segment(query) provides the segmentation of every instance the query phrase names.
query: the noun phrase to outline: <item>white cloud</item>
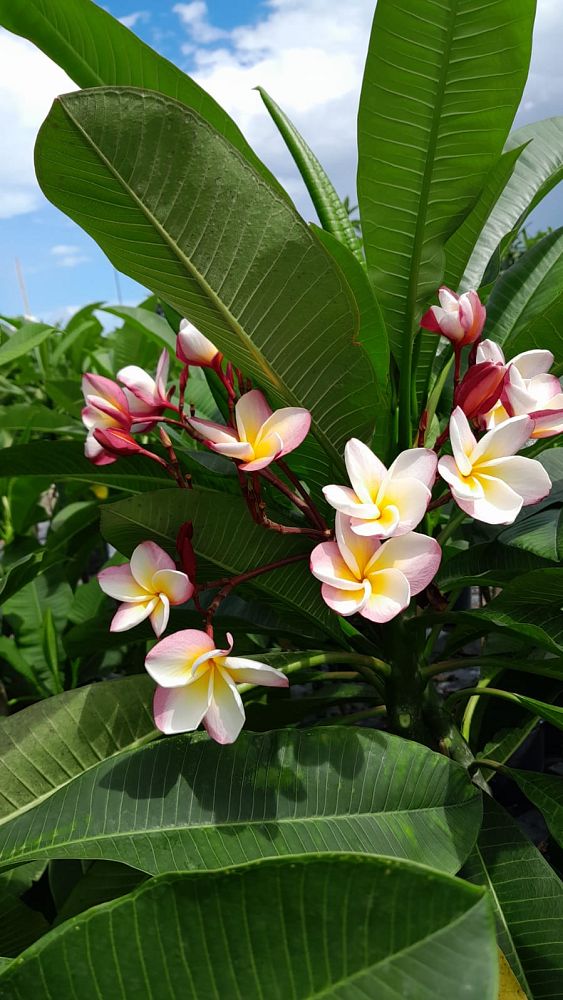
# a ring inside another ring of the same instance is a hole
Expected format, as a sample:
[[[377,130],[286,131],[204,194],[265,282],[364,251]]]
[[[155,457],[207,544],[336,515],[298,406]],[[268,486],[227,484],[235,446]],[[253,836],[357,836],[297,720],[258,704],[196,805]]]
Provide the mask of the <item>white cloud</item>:
[[[205,45],[227,37],[229,33],[212,25],[209,21],[207,4],[202,0],[195,0],[189,3],[178,3],[171,9],[178,15],[193,43]],[[182,52],[190,54],[193,50],[193,46],[188,43],[182,47]]]
[[[0,218],[8,218],[35,210],[41,204],[42,198],[35,177],[33,162],[33,148],[39,127],[46,116],[54,98],[60,94],[76,89],[67,75],[42,53],[29,43],[0,29],[0,131],[6,142],[0,161]]]
[[[56,266],[59,267],[72,268],[84,263],[89,262],[90,258],[84,254],[79,247],[74,245],[58,244],[50,248],[50,254],[55,258]]]
[[[138,23],[146,23],[150,18],[150,12],[142,10],[133,12],[118,19],[123,25],[132,30]]]

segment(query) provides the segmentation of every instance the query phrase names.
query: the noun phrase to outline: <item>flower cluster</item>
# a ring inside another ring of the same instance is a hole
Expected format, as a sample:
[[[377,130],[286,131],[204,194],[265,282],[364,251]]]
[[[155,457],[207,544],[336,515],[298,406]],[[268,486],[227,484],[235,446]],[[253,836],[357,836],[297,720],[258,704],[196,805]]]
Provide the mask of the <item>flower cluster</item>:
[[[388,469],[362,440],[349,439],[343,456],[350,484],[324,486],[325,501],[336,512],[333,532],[307,490],[283,458],[301,445],[310,429],[311,413],[300,407],[271,408],[264,394],[230,363],[206,336],[184,319],[178,332],[176,355],[182,365],[177,403],[174,387],[168,388],[169,352],[163,351],[154,377],[136,366],[123,367],[114,381],[96,374],[83,375],[87,457],[96,465],[109,464],[121,455],[142,454],[160,463],[182,488],[192,488],[191,479],[183,474],[165,425],[181,428],[201,447],[233,460],[250,516],[265,528],[315,539],[309,563],[327,606],[343,617],[355,615],[382,625],[399,615],[433,581],[441,561],[441,547],[433,536],[415,531],[429,510],[453,500],[465,514],[490,524],[511,524],[523,506],[540,501],[552,487],[542,464],[518,453],[529,441],[563,432],[563,396],[558,378],[548,373],[554,358],[548,350],[527,351],[508,361],[497,343],[481,339],[487,313],[475,291],[459,295],[442,287],[438,301],[423,317],[421,326],[444,335],[452,343],[455,361],[453,410],[433,449],[424,446],[426,422],[423,414],[416,446],[399,453]],[[149,620],[158,640],[146,657],[145,668],[157,684],[154,707],[156,725],[164,733],[194,731],[201,723],[220,744],[235,740],[246,718],[238,684],[287,687],[287,676],[267,664],[232,655],[233,639],[228,634],[226,649],[217,645],[212,628],[215,612],[234,586],[302,558],[299,554],[215,583],[197,584],[191,523],[182,525],[176,543],[179,565],[158,544],[147,540],[136,547],[127,565],[110,565],[98,575],[101,590],[119,602],[110,630],[120,632]],[[224,424],[197,417],[193,406],[184,412],[190,367],[210,368],[224,386],[229,414]],[[169,622],[170,608],[191,600],[203,619],[204,629],[185,629],[163,637]],[[299,523],[281,524],[270,519],[262,492],[262,481],[292,503]],[[168,459],[150,450],[145,440],[157,428]],[[461,379],[462,349],[470,346],[469,365]],[[199,594],[215,589],[219,592],[202,607]]]

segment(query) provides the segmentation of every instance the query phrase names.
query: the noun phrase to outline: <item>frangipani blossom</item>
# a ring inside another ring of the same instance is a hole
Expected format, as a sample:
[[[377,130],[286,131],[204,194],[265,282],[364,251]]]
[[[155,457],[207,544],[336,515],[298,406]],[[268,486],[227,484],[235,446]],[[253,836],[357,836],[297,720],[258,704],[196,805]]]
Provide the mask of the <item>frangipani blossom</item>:
[[[530,437],[535,438],[548,437],[563,432],[563,394],[559,380],[556,376],[548,374],[554,360],[553,354],[547,350],[535,350],[523,352],[506,362],[502,349],[492,341],[486,340],[477,348],[477,361],[487,359],[504,368],[506,373],[501,399],[483,418],[484,425],[489,428],[497,426],[511,417],[528,414],[535,421]]]
[[[159,416],[168,405],[169,401],[166,390],[169,368],[169,357],[168,352],[165,348],[161,354],[158,362],[155,379],[137,365],[126,366],[117,373],[117,378],[124,387],[124,391],[134,423],[133,431],[141,432],[153,426],[152,421],[144,422],[138,418],[150,416]]]
[[[233,644],[232,635],[227,635],[228,649],[217,649],[212,639],[203,631],[187,629],[168,636],[155,645],[146,657],[145,664],[148,673],[158,684],[154,699],[154,717],[157,728],[167,734],[193,731],[202,723],[211,737],[220,744],[229,744],[235,741],[241,730],[245,719],[244,707],[236,684],[249,683],[277,687],[288,687],[289,681],[283,673],[263,663],[230,655]]]
[[[412,532],[381,543],[377,537],[360,537],[351,530],[348,516],[338,513],[336,517],[336,541],[321,543],[311,553],[311,570],[314,576],[322,582],[322,597],[331,609],[345,617],[358,613],[373,622],[384,623],[394,618],[407,607],[412,597],[424,589],[436,575],[441,559],[441,550],[437,541],[430,537]]]
[[[505,368],[489,361],[485,361],[471,365],[454,393],[454,401],[464,412],[468,419],[478,421],[494,407],[501,395],[506,378],[506,372]]]
[[[486,310],[480,300],[476,291],[472,290],[459,295],[446,287],[440,287],[438,294],[440,306],[432,306],[422,318],[420,325],[427,330],[441,334],[449,339],[457,349],[475,342],[481,335],[486,319]]]
[[[105,451],[102,445],[95,437],[95,430],[113,428],[129,432],[132,422],[128,401],[123,390],[113,381],[103,376],[87,373],[82,377],[82,390],[86,404],[82,411],[82,420],[88,431],[85,447],[85,455],[94,465],[105,465],[116,461],[116,456]]]
[[[182,604],[189,600],[194,592],[194,587],[188,576],[184,572],[177,570],[173,559],[156,543],[148,541],[136,546],[129,564],[109,567],[98,573],[98,581],[101,588],[107,595],[122,602],[111,623],[110,631],[119,632],[132,628],[149,617],[155,634],[159,637],[164,631],[168,623],[170,606]]]
[[[409,449],[398,456],[388,470],[367,446],[357,439],[351,439],[345,447],[345,463],[352,487],[329,485],[323,489],[326,500],[335,509],[349,518],[352,530],[355,534],[385,538],[394,535],[402,535],[411,531],[419,524],[427,509],[436,475],[437,457],[433,451],[423,448]]]
[[[260,470],[272,462],[297,448],[305,438],[310,428],[311,415],[306,409],[294,407],[283,408],[273,412],[261,391],[254,389],[243,395],[238,401],[235,408],[236,429],[206,420],[192,419],[189,424],[204,438],[208,447],[220,454],[240,461],[241,469],[248,472]]]
[[[177,344],[176,351],[178,359],[184,363],[196,366],[211,367],[219,355],[219,351],[212,342],[184,318],[180,324],[179,332],[177,338]]]
[[[453,498],[461,509],[474,518],[492,524],[511,524],[522,507],[538,502],[548,494],[551,488],[551,482],[544,468],[538,461],[514,454],[527,442],[533,427],[533,420],[527,416],[514,417],[487,432],[478,443],[463,412],[458,406],[450,418],[450,433],[453,455],[441,458],[438,464],[438,472],[450,486]]]

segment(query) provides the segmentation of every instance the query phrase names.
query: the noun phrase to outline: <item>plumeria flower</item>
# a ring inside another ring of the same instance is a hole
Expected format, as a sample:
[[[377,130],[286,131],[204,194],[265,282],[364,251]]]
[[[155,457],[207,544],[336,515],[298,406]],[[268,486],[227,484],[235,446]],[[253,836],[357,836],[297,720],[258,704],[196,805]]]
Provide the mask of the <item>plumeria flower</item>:
[[[254,389],[243,395],[238,401],[235,408],[236,429],[206,420],[192,419],[189,424],[204,438],[206,445],[217,453],[240,461],[241,469],[248,472],[260,470],[272,462],[297,448],[305,438],[310,428],[311,416],[307,409],[294,407],[283,408],[273,412],[261,391]]]
[[[179,332],[177,338],[177,346],[176,351],[178,359],[184,363],[195,366],[212,367],[220,353],[213,343],[184,318],[180,324]]]
[[[477,361],[487,360],[502,368],[506,373],[503,390],[500,400],[483,418],[483,425],[489,428],[497,426],[511,417],[527,414],[535,421],[531,437],[536,438],[548,437],[563,432],[563,394],[559,380],[556,376],[548,374],[554,360],[553,354],[547,350],[534,350],[520,353],[508,362],[505,361],[504,353],[498,344],[486,339],[477,348]]]
[[[147,540],[135,548],[129,564],[109,567],[98,573],[98,581],[103,592],[109,596],[122,602],[111,623],[110,631],[118,632],[129,630],[149,617],[154,631],[158,638],[164,631],[168,623],[170,606],[183,604],[191,598],[195,588],[187,575],[177,569],[171,557],[156,543]]]
[[[159,416],[169,404],[166,388],[169,369],[169,357],[167,349],[163,349],[158,362],[155,379],[139,366],[132,365],[122,368],[117,374],[117,378],[124,387],[124,392],[128,402],[129,410],[134,420],[133,430],[139,433],[154,426],[152,421],[144,422],[139,418],[150,416]]]
[[[116,455],[105,451],[102,444],[95,438],[95,430],[113,428],[129,432],[132,424],[132,419],[127,398],[123,390],[113,381],[103,376],[87,373],[82,377],[82,390],[86,404],[82,411],[82,420],[88,431],[85,447],[85,456],[96,465],[105,465],[116,461]]]
[[[353,532],[346,514],[337,513],[336,518],[336,541],[321,543],[311,552],[311,570],[314,576],[322,582],[322,597],[331,609],[345,617],[358,613],[373,622],[383,623],[392,619],[408,606],[412,597],[422,591],[431,581],[437,572],[441,558],[441,550],[437,541],[430,537],[412,532],[382,543],[378,538],[359,536]]]
[[[277,687],[288,687],[289,681],[283,673],[263,663],[231,655],[233,640],[231,634],[227,635],[228,649],[217,649],[213,640],[203,631],[187,629],[168,636],[155,645],[146,657],[145,665],[148,673],[158,684],[154,700],[154,717],[157,728],[167,734],[193,731],[202,723],[211,737],[220,744],[229,744],[235,741],[241,730],[245,719],[245,710],[236,684],[249,683]]]
[[[506,368],[490,361],[483,361],[470,366],[454,394],[454,403],[462,409],[469,420],[475,420],[479,422],[497,403],[501,396],[507,375]]]
[[[352,531],[359,535],[383,537],[407,534],[419,524],[427,509],[436,475],[437,457],[433,451],[423,448],[410,449],[400,454],[388,470],[367,446],[357,439],[351,439],[345,447],[345,463],[352,487],[329,485],[323,489],[326,500],[335,509],[350,518]]]
[[[438,472],[450,486],[453,498],[461,509],[474,518],[492,524],[511,524],[522,507],[536,503],[547,495],[551,488],[551,482],[544,468],[538,461],[514,454],[527,442],[533,427],[533,420],[528,416],[514,417],[487,432],[478,443],[463,412],[458,406],[450,418],[450,433],[453,455],[441,458],[438,464]]]
[[[440,287],[438,294],[440,306],[432,306],[422,318],[420,325],[427,330],[441,334],[446,337],[459,349],[464,346],[474,343],[481,335],[486,319],[486,310],[480,300],[476,291],[472,290],[459,295],[446,287]]]

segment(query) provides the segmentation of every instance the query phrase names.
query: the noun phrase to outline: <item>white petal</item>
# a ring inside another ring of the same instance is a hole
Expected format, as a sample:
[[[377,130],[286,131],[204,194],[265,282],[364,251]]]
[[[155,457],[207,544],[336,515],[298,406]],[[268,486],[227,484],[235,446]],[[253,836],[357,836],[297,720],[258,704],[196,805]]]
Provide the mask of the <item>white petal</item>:
[[[274,434],[278,436],[282,443],[280,455],[285,455],[296,449],[302,442],[308,434],[311,423],[311,415],[307,409],[295,407],[287,407],[275,411],[263,425],[256,441],[256,451],[260,451],[261,443]]]
[[[436,540],[428,536],[416,533],[412,533],[392,538],[383,545],[367,570],[370,582],[374,574],[383,569],[392,569],[400,571],[409,582],[411,594],[415,595],[424,589],[432,580],[436,574],[441,560],[441,548]]]
[[[153,576],[162,569],[175,570],[175,564],[172,558],[158,545],[150,540],[137,546],[132,554],[130,562],[131,573],[138,584],[151,593],[155,592],[153,586]]]
[[[438,297],[443,310],[453,313],[457,316],[459,308],[459,295],[458,295],[450,289],[445,286],[441,286],[438,292]]]
[[[239,734],[245,721],[245,713],[243,703],[235,685],[227,672],[221,668],[214,670],[212,696],[203,723],[209,735],[217,742],[222,745],[234,743]]]
[[[238,437],[234,430],[225,426],[212,421],[196,418],[192,418],[189,422],[192,427],[208,442],[215,444],[228,444],[239,441]]]
[[[476,519],[491,524],[512,524],[523,506],[522,498],[509,486],[500,480],[484,476],[479,476],[485,496],[469,502],[462,499],[458,500],[458,505]],[[470,511],[466,504],[471,504]]]
[[[540,374],[548,372],[552,365],[554,360],[554,356],[550,350],[531,350],[519,354],[512,358],[510,364],[516,367],[522,377],[526,379],[529,379]]]
[[[170,603],[165,594],[160,594],[155,607],[150,616],[151,624],[158,639],[166,629],[168,623],[170,610]]]
[[[164,687],[174,687],[188,684],[192,678],[192,666],[206,654],[215,652],[215,644],[208,635],[200,630],[188,629],[171,634],[158,642],[150,651],[145,660],[145,668],[151,677],[160,685]]]
[[[450,437],[454,459],[462,475],[468,476],[472,470],[472,455],[475,449],[477,443],[465,414],[460,407],[456,407],[452,414],[449,427],[450,431]]]
[[[358,439],[353,438],[347,442],[345,449],[345,462],[349,478],[356,494],[362,503],[370,504],[375,503],[380,484],[387,474],[387,469],[372,451]]]
[[[240,440],[249,442],[253,445],[263,425],[271,415],[272,411],[263,394],[260,390],[254,389],[243,395],[236,404],[235,413],[238,433]]]
[[[365,575],[364,571],[366,566],[380,547],[380,543],[377,538],[360,536],[352,530],[349,517],[338,512],[335,521],[335,532],[337,545],[345,561],[354,577],[359,580],[363,579]]]
[[[391,504],[382,507],[379,517],[377,519],[365,520],[361,520],[356,517],[352,517],[350,521],[351,530],[354,534],[366,537],[372,537],[383,539],[388,537],[400,531],[400,513],[397,507]]]
[[[359,579],[354,575],[345,561],[337,543],[332,541],[318,544],[311,553],[310,562],[311,573],[320,581],[344,590],[353,591],[361,590],[363,585]]]
[[[365,580],[362,589],[354,593],[333,587],[327,584],[323,584],[321,591],[323,599],[330,608],[338,614],[347,617],[360,612],[371,591],[369,581]]]
[[[135,603],[146,600],[149,596],[146,590],[137,583],[132,574],[129,564],[117,566],[110,566],[100,572],[97,577],[100,587],[105,594],[122,602],[131,602]]]
[[[522,448],[531,435],[533,428],[533,422],[528,416],[519,416],[510,419],[489,431],[481,439],[474,450],[471,459],[476,472],[480,465],[493,459],[507,457],[512,455]]]
[[[524,505],[534,504],[549,494],[552,484],[550,479],[544,467],[538,461],[522,456],[511,456],[503,459],[496,459],[480,466],[480,472],[497,479],[501,480],[514,490],[523,500]]]
[[[486,361],[489,361],[496,364],[505,364],[505,359],[504,354],[500,346],[491,340],[483,340],[478,344],[476,355],[476,363],[482,363]]]
[[[371,593],[360,611],[361,616],[375,622],[384,623],[395,617],[410,604],[411,591],[409,583],[403,573],[395,569],[386,569],[370,575]]]
[[[213,676],[211,670],[196,681],[188,686],[172,688],[158,687],[154,695],[153,709],[155,724],[160,731],[169,734],[194,731],[201,722],[208,709],[211,698],[211,693]]]
[[[210,447],[217,453],[223,456],[250,463],[254,456],[254,452],[252,446],[245,442],[239,442],[234,440],[228,443],[210,443]]]
[[[431,493],[424,483],[407,477],[396,479],[389,479],[383,485],[378,498],[378,502],[383,514],[388,507],[396,508],[399,513],[399,524],[395,527],[400,528],[402,533],[412,530],[418,525],[424,516],[431,498]]]
[[[228,672],[235,683],[249,683],[266,686],[279,687],[289,687],[289,678],[280,671],[266,664],[241,657],[228,656],[222,662],[221,667]]]
[[[171,605],[178,605],[184,603],[190,599],[194,591],[194,587],[189,578],[184,572],[174,569],[165,569],[155,572],[153,579],[153,584],[154,592],[160,594],[165,594]]]
[[[152,612],[156,606],[157,602],[157,597],[150,600],[138,603],[124,603],[120,605],[112,620],[110,627],[110,632],[121,632],[129,629],[135,627],[146,619]]]
[[[157,402],[159,397],[155,380],[145,371],[141,367],[134,365],[123,367],[117,374],[118,380],[136,397],[148,405],[153,405]]]
[[[334,509],[350,516],[370,518],[375,518],[379,516],[379,508],[374,504],[369,503],[364,503],[359,499],[354,490],[349,487],[334,485],[330,485],[323,488],[323,493],[327,501]]]
[[[431,490],[436,479],[437,457],[432,450],[425,448],[414,448],[405,451],[398,455],[389,470],[389,478],[396,479],[406,477],[417,480]]]
[[[438,462],[438,470],[442,478],[450,485],[452,492],[456,490],[456,496],[464,497],[468,500],[483,496],[483,490],[478,480],[475,476],[466,477],[462,477],[452,456],[445,456]]]

